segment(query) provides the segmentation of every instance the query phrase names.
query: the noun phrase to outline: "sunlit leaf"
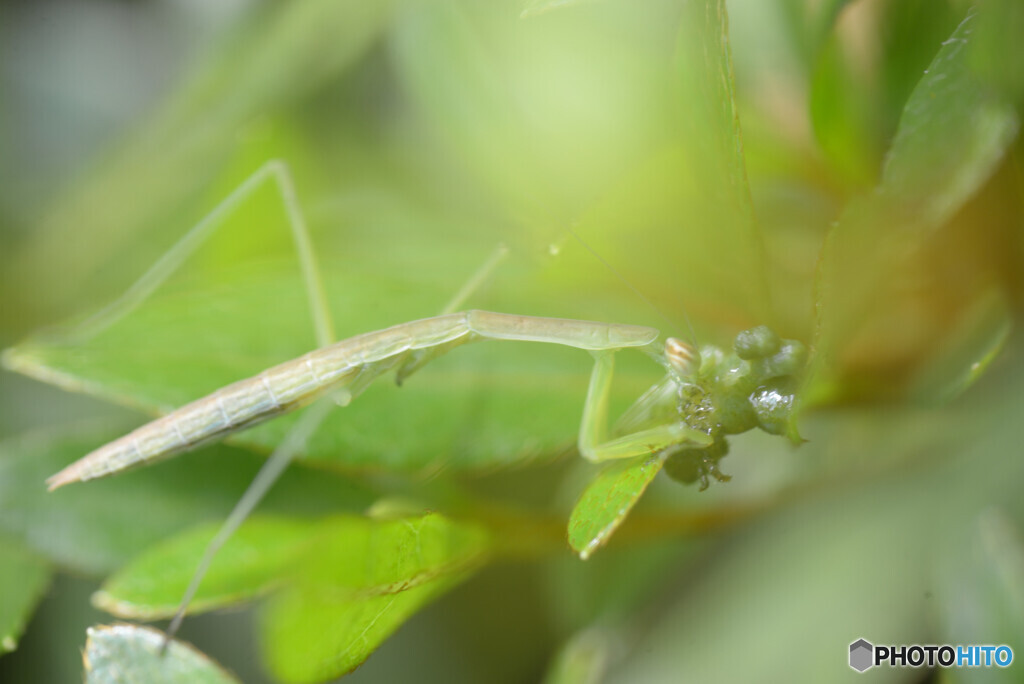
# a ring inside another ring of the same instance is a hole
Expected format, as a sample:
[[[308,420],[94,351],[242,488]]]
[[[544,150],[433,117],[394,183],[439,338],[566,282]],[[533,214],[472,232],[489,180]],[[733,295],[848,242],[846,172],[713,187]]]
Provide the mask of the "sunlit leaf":
[[[46,562],[25,550],[21,545],[6,539],[0,543],[0,586],[3,590],[0,594],[0,654],[15,650],[30,616],[50,580],[51,568]]]
[[[364,662],[381,643],[422,607],[464,580],[467,573],[451,576],[442,576],[398,593],[372,595],[361,597],[324,593],[323,587],[298,587],[286,590],[271,599],[263,614],[262,636],[266,646],[264,656],[271,671],[283,681],[300,683],[324,681],[350,672]]]
[[[166,653],[160,653],[165,635],[157,630],[129,625],[96,626],[89,629],[84,656],[87,684],[136,684],[142,681],[151,684],[237,684],[237,680],[202,653],[190,646],[178,641],[170,641]]]
[[[337,593],[349,592],[361,595],[395,593],[437,577],[476,566],[482,562],[490,547],[486,533],[475,525],[453,521],[438,514],[427,514],[419,517],[402,517],[394,519],[374,519],[350,516],[326,519],[320,524],[314,548],[307,549],[306,562],[300,563],[296,570],[298,581],[307,585],[322,585]]]
[[[568,537],[570,545],[584,560],[606,543],[615,530],[620,526],[655,476],[660,472],[664,461],[659,455],[615,462],[601,471],[587,487],[574,507],[569,522]]]
[[[317,542],[301,562],[293,585],[271,598],[263,614],[262,632],[268,664],[278,677],[289,682],[315,682],[342,675],[358,666],[391,634],[424,605],[464,580],[484,559],[490,546],[482,530],[432,514],[421,517],[390,520],[372,520],[349,517],[326,521]]]
[[[246,521],[220,550],[189,607],[191,614],[250,600],[278,585],[316,528],[310,521],[261,516]],[[92,600],[98,607],[122,618],[150,620],[172,616],[177,609],[207,545],[217,532],[219,525],[213,524],[191,529],[148,550],[112,575]]]

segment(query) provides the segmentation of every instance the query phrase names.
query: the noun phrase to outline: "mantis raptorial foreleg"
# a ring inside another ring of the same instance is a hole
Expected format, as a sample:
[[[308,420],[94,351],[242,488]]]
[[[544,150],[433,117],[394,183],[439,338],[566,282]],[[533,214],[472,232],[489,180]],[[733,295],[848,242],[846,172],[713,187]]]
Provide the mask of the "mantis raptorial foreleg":
[[[593,352],[595,360],[581,421],[578,444],[581,455],[593,462],[627,458],[660,452],[677,445],[690,444],[696,447],[705,447],[713,443],[713,437],[707,433],[692,428],[680,420],[639,431],[614,439],[607,438],[608,408],[614,364],[614,351]],[[659,395],[647,393],[630,410],[642,411],[647,408],[644,404],[663,400]]]

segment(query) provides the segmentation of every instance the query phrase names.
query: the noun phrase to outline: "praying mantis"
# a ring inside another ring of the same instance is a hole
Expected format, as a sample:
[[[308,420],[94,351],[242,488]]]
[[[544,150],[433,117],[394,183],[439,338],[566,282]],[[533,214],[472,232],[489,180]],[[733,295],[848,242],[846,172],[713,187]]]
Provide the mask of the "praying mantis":
[[[796,379],[806,361],[807,351],[799,341],[782,339],[764,326],[739,333],[731,351],[708,346],[702,349],[673,336],[663,340],[658,330],[643,326],[520,315],[474,310],[456,311],[501,259],[503,248],[485,263],[439,315],[334,342],[309,237],[286,166],[276,160],[263,166],[220,204],[117,301],[84,324],[85,332],[100,330],[140,303],[207,238],[222,218],[265,181],[275,182],[285,206],[313,309],[320,347],[185,405],[86,455],[46,480],[50,489],[109,475],[175,455],[291,411],[313,404],[274,452],[208,547],[168,631],[168,640],[174,633],[217,550],[246,518],[334,404],[346,406],[379,377],[393,370],[399,385],[434,358],[474,341],[519,341],[561,345],[588,351],[594,359],[576,441],[581,455],[593,464],[656,456],[673,479],[708,486],[709,479],[728,480],[716,464],[728,452],[725,437],[757,427],[770,433],[795,435],[790,422],[796,395]],[[640,351],[661,367],[665,375],[631,405],[611,431],[608,416],[616,353],[630,349]]]

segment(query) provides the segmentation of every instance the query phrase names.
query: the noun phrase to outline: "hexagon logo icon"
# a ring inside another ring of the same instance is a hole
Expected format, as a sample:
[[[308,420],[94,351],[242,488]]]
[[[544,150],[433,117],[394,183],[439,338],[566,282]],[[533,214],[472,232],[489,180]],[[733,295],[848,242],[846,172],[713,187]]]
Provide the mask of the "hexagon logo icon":
[[[873,666],[873,645],[862,638],[850,644],[849,649],[849,663],[850,667],[859,672],[863,672]]]

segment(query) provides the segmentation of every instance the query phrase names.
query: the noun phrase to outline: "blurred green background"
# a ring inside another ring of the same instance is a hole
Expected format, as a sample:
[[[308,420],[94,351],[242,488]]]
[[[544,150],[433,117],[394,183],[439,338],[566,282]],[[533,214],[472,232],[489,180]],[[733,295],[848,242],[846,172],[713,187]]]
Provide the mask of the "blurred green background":
[[[122,293],[193,226],[270,159],[287,162],[313,239],[339,338],[435,314],[501,243],[510,255],[467,304],[472,308],[648,325],[703,342],[726,344],[741,329],[765,322],[815,351],[801,398],[801,448],[762,434],[739,436],[722,467],[734,480],[702,493],[659,479],[643,501],[632,533],[583,564],[559,545],[489,566],[411,619],[349,681],[837,681],[858,676],[845,664],[848,643],[1007,643],[1024,658],[1024,513],[1020,501],[1024,346],[1020,334],[1023,186],[1018,128],[1024,93],[1024,6],[1013,0],[737,0],[729,2],[590,0],[158,3],[92,1],[0,3],[0,347],[14,348],[0,377],[0,628],[19,648],[0,658],[0,681],[79,681],[86,626],[114,621],[88,604],[102,578],[172,532],[222,518],[291,421],[275,421],[232,442],[134,473],[46,495],[44,477],[142,420],[315,346],[312,322],[280,194],[267,183],[236,205],[211,238],[141,305],[94,335],[75,335],[75,325]],[[307,516],[362,510],[381,495],[414,497],[442,510],[467,496],[524,511],[559,530],[590,472],[572,452],[590,363],[585,353],[492,343],[458,350],[396,389],[385,381],[329,420],[268,501],[266,510]],[[248,682],[267,681],[248,611],[187,619],[183,636]],[[877,680],[958,682],[1021,680],[1014,670],[875,671]],[[622,353],[614,401],[622,409],[659,375],[650,364]]]

